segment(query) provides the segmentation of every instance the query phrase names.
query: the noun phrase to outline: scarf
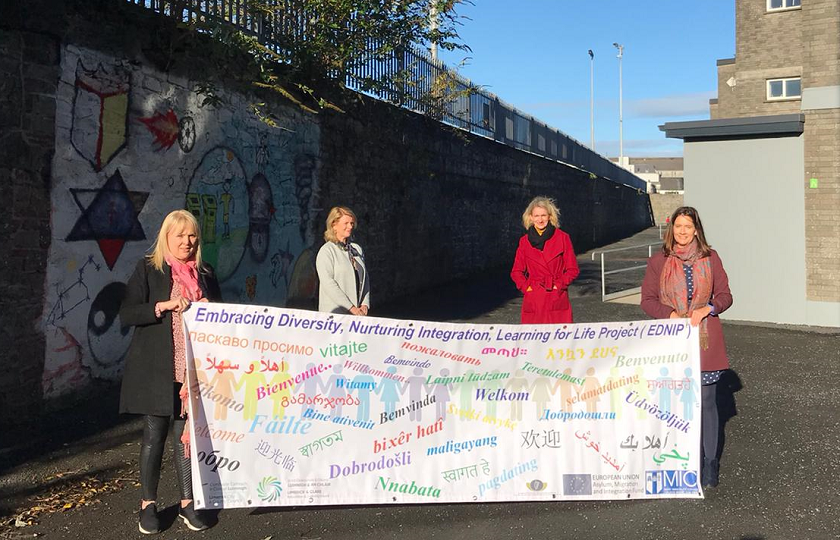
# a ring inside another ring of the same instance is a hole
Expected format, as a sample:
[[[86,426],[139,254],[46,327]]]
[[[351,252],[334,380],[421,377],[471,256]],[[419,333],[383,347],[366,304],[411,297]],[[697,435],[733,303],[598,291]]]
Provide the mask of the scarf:
[[[676,246],[666,259],[660,278],[660,301],[671,308],[681,317],[688,318],[693,310],[707,306],[711,297],[713,280],[711,262],[710,257],[702,257],[695,238],[688,246],[682,247]],[[709,342],[706,318],[700,322],[700,345],[702,350],[708,350]],[[689,304],[687,296],[688,293],[684,265],[691,265],[693,273],[693,296]]]
[[[545,243],[552,237],[556,229],[553,224],[549,223],[540,235],[534,225],[530,226],[527,231],[527,236],[530,243],[533,247],[541,251],[543,251]]]
[[[197,265],[194,260],[182,262],[170,256],[166,256],[165,261],[170,266],[173,280],[178,283],[185,298],[191,301],[195,301],[199,300],[203,297],[203,293],[199,285]],[[180,415],[182,418],[187,416],[189,405],[189,397],[187,385],[185,381],[179,393],[179,397],[181,401],[181,410]],[[189,423],[187,422],[180,437],[184,447],[184,458],[190,458],[190,440]]]
[[[182,262],[170,256],[166,256],[165,261],[170,266],[173,280],[177,282],[180,286],[185,298],[191,301],[197,301],[203,297],[203,293],[199,285],[197,265],[194,260]]]
[[[343,250],[347,252],[350,262],[355,274],[356,292],[356,306],[361,305],[361,278],[357,264],[356,257],[360,257],[360,254],[352,245],[349,238],[344,242],[339,242],[338,244]]]
[[[181,401],[181,417],[185,419],[188,415],[189,405],[189,391],[187,382],[184,382],[179,393],[179,397]],[[184,429],[180,437],[184,450],[184,458],[190,458],[191,448],[190,429],[189,420],[185,424]]]

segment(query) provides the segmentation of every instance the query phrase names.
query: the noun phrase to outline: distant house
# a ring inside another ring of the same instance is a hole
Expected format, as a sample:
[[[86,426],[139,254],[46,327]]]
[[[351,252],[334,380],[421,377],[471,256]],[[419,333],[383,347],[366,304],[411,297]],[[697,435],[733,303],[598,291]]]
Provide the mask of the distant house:
[[[624,167],[647,183],[647,193],[683,193],[683,157],[639,157],[635,158],[625,157]],[[612,157],[611,161],[618,163],[618,158]]]
[[[737,0],[736,5],[736,56],[718,61],[718,97],[710,101],[710,120],[670,123],[660,126],[668,137],[684,139],[685,179],[685,203],[699,209],[709,239],[721,256],[728,272],[735,302],[726,316],[742,320],[840,327],[840,56],[840,2],[836,0]]]

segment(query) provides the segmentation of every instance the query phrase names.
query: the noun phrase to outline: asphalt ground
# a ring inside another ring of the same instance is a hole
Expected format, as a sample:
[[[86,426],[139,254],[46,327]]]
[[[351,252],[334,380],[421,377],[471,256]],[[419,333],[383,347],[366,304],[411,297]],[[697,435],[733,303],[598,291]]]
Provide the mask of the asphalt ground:
[[[199,534],[188,530],[176,519],[178,494],[167,448],[159,495],[163,530],[158,539],[184,538],[269,540],[416,539],[436,538],[441,540],[582,538],[595,539],[840,539],[840,390],[840,331],[809,327],[758,326],[724,321],[724,330],[733,369],[719,393],[726,433],[719,488],[706,490],[706,499],[594,502],[543,502],[252,509],[225,510],[215,515],[216,526]],[[0,538],[120,539],[145,537],[136,529],[139,492],[137,461],[141,431],[139,421],[116,416],[117,395],[113,388],[104,388],[97,395],[70,410],[0,435]],[[521,300],[504,272],[496,272],[429,292],[380,309],[378,315],[411,319],[489,323],[518,323]],[[600,302],[600,264],[587,253],[578,257],[582,273],[570,290],[576,322],[621,321],[646,318],[637,305]],[[632,266],[645,259],[645,248],[607,254],[608,269]],[[639,285],[642,273],[638,271],[610,275],[608,292]],[[605,249],[659,241],[654,228]]]

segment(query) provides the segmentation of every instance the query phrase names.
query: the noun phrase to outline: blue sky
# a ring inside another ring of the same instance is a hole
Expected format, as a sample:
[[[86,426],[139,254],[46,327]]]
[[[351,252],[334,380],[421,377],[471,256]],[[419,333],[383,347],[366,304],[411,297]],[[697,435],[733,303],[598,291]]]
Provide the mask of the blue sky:
[[[618,60],[613,41],[624,45],[623,82],[624,155],[632,156],[682,155],[682,140],[666,139],[657,126],[665,122],[708,118],[708,99],[717,96],[716,60],[735,56],[734,0],[643,0],[474,0],[474,5],[462,5],[457,12],[467,17],[458,33],[473,52],[441,53],[441,58],[451,66],[469,57],[459,72],[512,105],[588,145],[590,140],[590,48],[595,54],[595,147],[600,154],[618,156]]]

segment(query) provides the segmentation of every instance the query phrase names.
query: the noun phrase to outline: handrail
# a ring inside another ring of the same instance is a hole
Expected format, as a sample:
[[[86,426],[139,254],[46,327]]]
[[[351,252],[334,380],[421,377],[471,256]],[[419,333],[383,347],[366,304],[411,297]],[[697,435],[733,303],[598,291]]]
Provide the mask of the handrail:
[[[632,267],[613,270],[609,271],[605,271],[605,261],[604,254],[646,247],[648,248],[648,258],[652,257],[652,246],[659,245],[659,243],[650,243],[638,245],[611,249],[598,252],[600,256],[601,290],[602,302],[612,299],[631,295],[641,291],[641,286],[627,290],[619,291],[607,294],[606,291],[605,277],[608,275],[637,270],[644,268],[648,265],[637,265]],[[593,261],[595,253],[593,251],[592,257]]]
[[[653,243],[649,243],[626,247],[599,251],[597,250],[593,251],[591,255],[591,260],[595,261],[595,255],[598,254],[608,253],[628,250],[632,249],[636,249],[646,247],[657,246],[661,244],[658,241]],[[652,254],[651,250],[649,249],[648,257],[650,257]]]

